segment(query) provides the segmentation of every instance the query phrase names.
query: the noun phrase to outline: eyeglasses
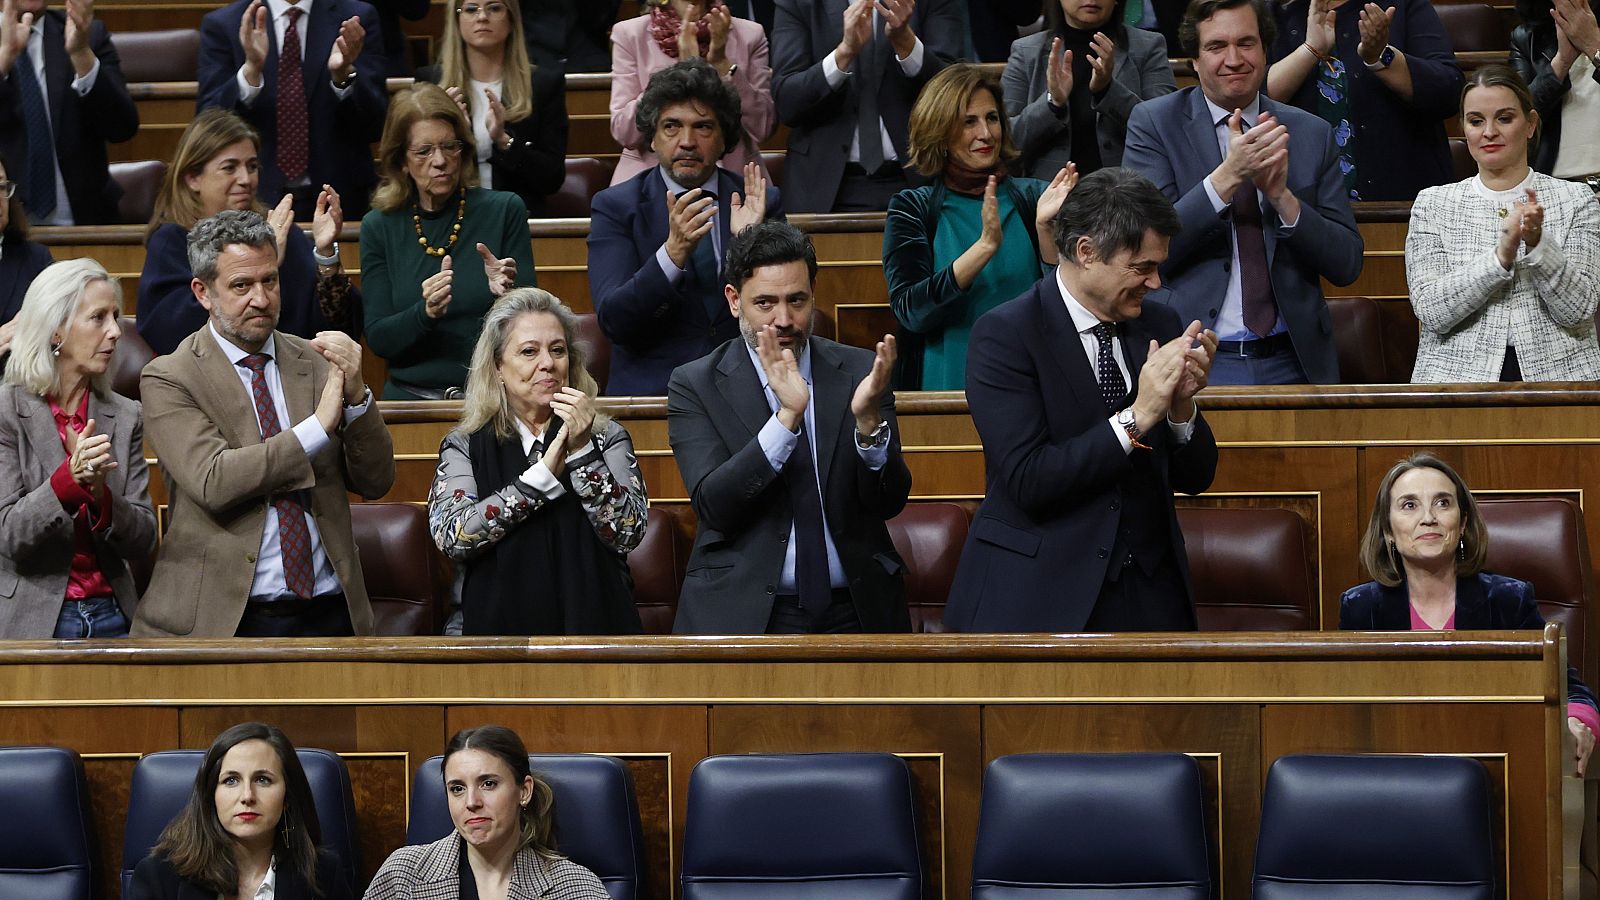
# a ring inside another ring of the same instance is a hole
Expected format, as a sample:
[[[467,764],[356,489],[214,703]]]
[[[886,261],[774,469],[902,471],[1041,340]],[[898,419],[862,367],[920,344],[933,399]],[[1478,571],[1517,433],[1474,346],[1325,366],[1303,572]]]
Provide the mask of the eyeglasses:
[[[506,4],[495,2],[482,5],[471,2],[455,9],[457,14],[471,18],[476,18],[481,14],[490,19],[499,19],[507,14],[508,10]]]
[[[445,158],[452,159],[460,156],[465,147],[465,143],[458,140],[444,142],[437,145],[432,144],[409,148],[407,151],[413,159],[419,162],[429,161],[434,155],[436,151],[442,152]]]
[[[7,181],[0,181],[0,199],[8,200],[13,197],[19,186],[17,182]]]

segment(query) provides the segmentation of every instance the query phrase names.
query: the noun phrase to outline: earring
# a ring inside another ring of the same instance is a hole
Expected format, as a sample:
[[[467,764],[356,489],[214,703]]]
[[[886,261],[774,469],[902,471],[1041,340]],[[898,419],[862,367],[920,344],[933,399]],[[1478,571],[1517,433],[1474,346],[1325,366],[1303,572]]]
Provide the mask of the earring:
[[[1458,541],[1458,560],[1465,560],[1465,554],[1464,537]]]
[[[62,342],[58,342],[51,344],[50,349],[51,355],[54,357],[59,357],[62,346]]]

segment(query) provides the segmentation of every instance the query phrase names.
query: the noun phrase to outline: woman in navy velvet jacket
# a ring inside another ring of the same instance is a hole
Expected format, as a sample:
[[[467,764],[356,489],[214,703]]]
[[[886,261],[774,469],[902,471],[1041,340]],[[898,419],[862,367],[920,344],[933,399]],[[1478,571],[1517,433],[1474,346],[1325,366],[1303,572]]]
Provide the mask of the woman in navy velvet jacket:
[[[1542,629],[1545,623],[1530,583],[1481,571],[1487,554],[1487,532],[1471,493],[1459,475],[1445,463],[1429,454],[1416,454],[1394,465],[1381,483],[1360,552],[1363,567],[1377,579],[1350,589],[1341,596],[1340,627],[1346,630],[1393,631]],[[1573,668],[1568,667],[1568,725],[1576,740],[1577,771],[1582,775],[1600,727],[1596,697]]]
[[[30,284],[53,261],[49,251],[42,245],[29,240],[29,230],[16,182],[9,180],[7,162],[0,157],[0,358],[8,353],[15,329],[14,321]]]

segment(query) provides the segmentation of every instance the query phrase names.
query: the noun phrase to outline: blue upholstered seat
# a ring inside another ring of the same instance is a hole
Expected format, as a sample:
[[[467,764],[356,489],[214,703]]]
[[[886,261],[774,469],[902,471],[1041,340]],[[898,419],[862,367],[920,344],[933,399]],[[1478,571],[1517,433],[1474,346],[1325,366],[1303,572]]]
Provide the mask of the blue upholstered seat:
[[[91,883],[91,847],[86,784],[82,762],[74,751],[55,747],[0,747],[0,809],[8,812],[0,820],[0,897],[34,900],[89,900]]]

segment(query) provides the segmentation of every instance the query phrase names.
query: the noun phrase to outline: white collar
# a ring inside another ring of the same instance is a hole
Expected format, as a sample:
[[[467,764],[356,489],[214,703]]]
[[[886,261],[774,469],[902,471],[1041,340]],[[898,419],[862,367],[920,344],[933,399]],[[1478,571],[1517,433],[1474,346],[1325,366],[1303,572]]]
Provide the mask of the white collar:
[[[1517,185],[1511,188],[1503,190],[1497,190],[1490,188],[1483,182],[1481,173],[1473,176],[1471,182],[1474,189],[1478,194],[1493,203],[1503,203],[1509,200],[1514,201],[1524,196],[1523,192],[1530,186],[1534,178],[1534,170],[1530,167],[1524,179]]]
[[[309,21],[314,0],[298,0],[296,4],[291,4],[285,0],[266,0],[267,6],[273,20],[282,19],[291,7],[298,9],[302,12],[302,22]]]
[[[531,454],[534,443],[548,436],[548,426],[545,435],[535,435],[529,427],[517,416],[512,413],[511,417],[517,429],[520,439],[522,448],[525,456]]]
[[[1075,331],[1081,334],[1087,333],[1102,322],[1098,316],[1087,308],[1073,296],[1061,276],[1061,267],[1058,266],[1056,274],[1057,283],[1074,326]]]

